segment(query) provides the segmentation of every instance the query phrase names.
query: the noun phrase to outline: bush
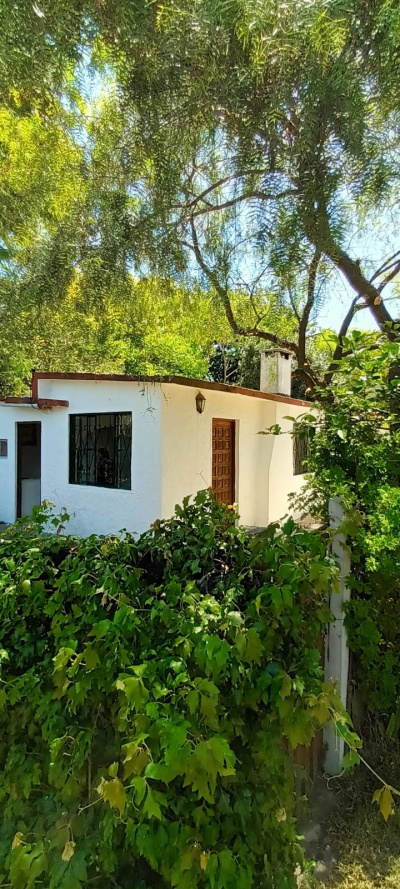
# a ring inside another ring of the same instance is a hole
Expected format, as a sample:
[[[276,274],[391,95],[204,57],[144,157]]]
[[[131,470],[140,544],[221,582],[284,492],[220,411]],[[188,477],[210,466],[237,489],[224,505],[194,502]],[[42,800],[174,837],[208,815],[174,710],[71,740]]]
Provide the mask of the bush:
[[[394,735],[400,731],[400,574],[400,343],[382,341],[375,335],[354,331],[343,343],[344,355],[338,363],[330,386],[319,392],[319,418],[315,435],[310,442],[308,490],[302,496],[302,507],[313,514],[318,510],[326,519],[330,496],[340,497],[345,513],[342,529],[350,549],[351,569],[348,585],[352,592],[351,601],[345,605],[349,649],[353,652],[353,679],[367,706]],[[316,419],[306,414],[294,428],[304,435]]]
[[[295,886],[294,869],[302,854],[296,840],[292,767],[287,745],[307,744],[338,702],[333,687],[323,683],[318,644],[328,618],[327,595],[336,570],[326,557],[324,539],[287,523],[280,532],[276,525],[252,542],[238,526],[233,512],[217,506],[208,494],[200,493],[193,504],[185,503],[170,521],[158,523],[137,541],[131,536],[79,540],[40,533],[48,515],[38,514],[39,523],[11,527],[0,541],[0,655],[3,673],[0,688],[0,747],[1,779],[0,883],[19,889],[45,885],[48,889],[178,887],[182,889],[241,889]]]
[[[352,555],[353,559],[352,575],[349,579],[349,585],[352,589],[352,597],[346,607],[346,623],[349,647],[355,656],[355,676],[360,693],[369,709],[379,715],[379,719],[387,728],[390,735],[400,733],[400,585],[399,569],[400,559],[400,489],[386,485],[376,491],[373,509],[363,514],[363,520],[353,537]]]

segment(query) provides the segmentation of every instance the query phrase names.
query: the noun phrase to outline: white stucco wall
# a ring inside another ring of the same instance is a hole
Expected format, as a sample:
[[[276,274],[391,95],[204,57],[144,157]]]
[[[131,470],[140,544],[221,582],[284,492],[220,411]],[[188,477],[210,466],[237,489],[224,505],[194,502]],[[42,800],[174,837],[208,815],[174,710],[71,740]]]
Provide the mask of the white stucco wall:
[[[30,406],[0,405],[0,439],[6,439],[8,443],[8,456],[0,458],[0,522],[13,523],[16,518],[17,486],[17,447],[16,426],[17,422],[33,422],[42,420],[42,412]]]
[[[288,511],[287,497],[290,492],[300,487],[299,477],[293,477],[292,440],[290,436],[265,436],[257,434],[280,420],[285,413],[302,412],[304,408],[241,394],[205,389],[201,390],[206,398],[204,414],[197,414],[195,403],[196,388],[163,383],[163,438],[162,451],[163,473],[162,506],[163,515],[171,515],[176,503],[181,502],[184,496],[194,494],[197,490],[212,486],[212,418],[232,419],[236,421],[236,499],[238,503],[241,523],[247,525],[264,527],[270,521],[277,520]]]
[[[293,427],[292,421],[283,418],[291,417],[296,419],[303,414],[310,411],[309,407],[285,403],[276,403],[276,422],[282,430],[282,434],[274,438],[274,444],[271,462],[270,479],[269,522],[279,521],[286,514],[293,514],[296,519],[296,513],[289,509],[288,499],[290,494],[300,492],[304,484],[304,475],[293,475],[293,439],[291,434]]]
[[[54,408],[47,417],[42,427],[42,498],[51,501],[58,511],[65,506],[71,518],[68,526],[72,533],[84,536],[94,533],[116,533],[124,528],[136,533],[144,532],[161,514],[161,393],[159,384],[123,382],[102,380],[58,380],[39,380],[39,396],[43,398],[53,398],[69,400],[69,408]],[[132,436],[131,491],[69,484],[69,414],[123,412],[132,412]]]

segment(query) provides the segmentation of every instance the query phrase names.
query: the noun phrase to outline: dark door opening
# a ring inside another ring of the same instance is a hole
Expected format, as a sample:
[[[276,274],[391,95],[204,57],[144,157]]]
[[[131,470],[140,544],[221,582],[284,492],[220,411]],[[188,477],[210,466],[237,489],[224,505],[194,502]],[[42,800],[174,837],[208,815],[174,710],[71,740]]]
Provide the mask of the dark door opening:
[[[17,422],[17,518],[30,515],[34,506],[40,505],[41,501],[41,422]]]
[[[212,424],[212,489],[214,496],[218,503],[232,505],[235,501],[235,420],[213,419]]]

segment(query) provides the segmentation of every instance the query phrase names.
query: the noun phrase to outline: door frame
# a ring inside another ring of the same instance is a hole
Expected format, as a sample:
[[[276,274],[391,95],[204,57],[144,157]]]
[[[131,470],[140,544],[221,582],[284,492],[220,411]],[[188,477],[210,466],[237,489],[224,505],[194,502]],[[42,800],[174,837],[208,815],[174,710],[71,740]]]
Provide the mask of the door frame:
[[[41,482],[41,459],[42,437],[42,424],[40,420],[36,421],[17,421],[16,424],[16,518],[21,518],[22,500],[22,459],[20,433],[21,427],[31,426],[34,425],[38,427],[38,445],[40,453],[40,484]]]
[[[211,441],[211,489],[213,485],[213,430],[215,426],[223,426],[232,428],[233,431],[232,436],[231,461],[231,490],[232,496],[231,505],[237,502],[236,497],[238,484],[237,483],[237,421],[234,419],[215,417],[212,418]]]

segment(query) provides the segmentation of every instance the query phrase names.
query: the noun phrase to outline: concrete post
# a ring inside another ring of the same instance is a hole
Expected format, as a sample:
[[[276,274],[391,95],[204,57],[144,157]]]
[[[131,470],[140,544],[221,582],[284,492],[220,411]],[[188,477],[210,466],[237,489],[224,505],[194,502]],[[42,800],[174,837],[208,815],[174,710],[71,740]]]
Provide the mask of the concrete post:
[[[350,572],[350,557],[345,545],[345,537],[340,533],[336,533],[333,538],[332,551],[340,566],[340,584],[338,592],[332,591],[330,603],[331,610],[334,616],[334,622],[329,625],[326,640],[325,667],[325,681],[336,680],[338,684],[338,689],[343,705],[347,706],[349,662],[349,653],[347,645],[347,637],[344,622],[343,604],[350,599],[350,591],[346,586],[346,579]],[[327,750],[325,760],[325,769],[328,774],[334,775],[340,773],[344,754],[344,742],[337,737],[333,726],[328,726],[324,731],[324,740]],[[344,514],[340,498],[335,497],[330,500],[329,506],[330,524],[334,531],[339,528]]]

